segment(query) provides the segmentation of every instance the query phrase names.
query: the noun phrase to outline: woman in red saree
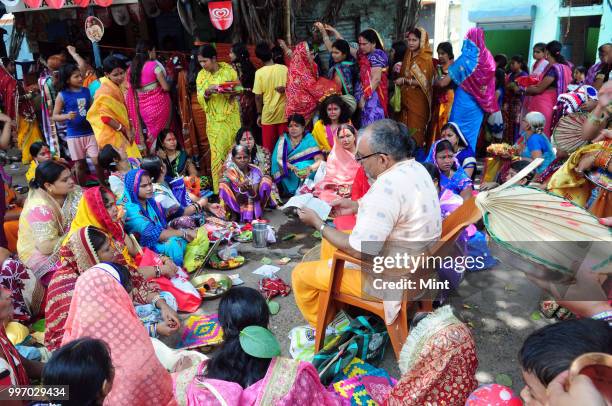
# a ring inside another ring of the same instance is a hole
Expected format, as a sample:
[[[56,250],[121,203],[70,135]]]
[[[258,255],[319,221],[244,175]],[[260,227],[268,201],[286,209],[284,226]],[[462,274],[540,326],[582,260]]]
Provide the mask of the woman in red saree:
[[[28,164],[32,159],[29,150],[31,145],[35,142],[42,141],[42,134],[39,128],[35,110],[30,98],[23,86],[15,77],[15,63],[9,60],[6,64],[7,66],[0,65],[0,103],[3,107],[4,111],[11,119],[17,123],[17,146],[22,152],[22,164]]]
[[[4,376],[0,379],[0,391],[4,392],[8,387],[16,385],[30,385],[30,381],[29,377],[35,378],[39,378],[42,370],[42,363],[35,361],[31,361],[21,356],[18,351],[8,338],[5,328],[12,318],[13,304],[10,291],[0,286],[0,372],[5,372]]]
[[[549,64],[546,68],[541,79],[537,85],[526,87],[525,93],[531,96],[526,107],[527,112],[537,111],[541,113],[545,116],[546,122],[544,132],[548,137],[551,137],[553,109],[556,104],[559,95],[567,92],[568,85],[572,82],[572,72],[561,52],[562,44],[558,41],[552,41],[546,45],[546,53]]]
[[[341,93],[340,87],[335,81],[319,76],[318,70],[307,42],[301,42],[295,48],[288,71],[288,78],[285,93],[287,97],[285,116],[289,117],[295,114],[301,115],[305,118],[307,123],[311,120],[319,102],[328,95]]]

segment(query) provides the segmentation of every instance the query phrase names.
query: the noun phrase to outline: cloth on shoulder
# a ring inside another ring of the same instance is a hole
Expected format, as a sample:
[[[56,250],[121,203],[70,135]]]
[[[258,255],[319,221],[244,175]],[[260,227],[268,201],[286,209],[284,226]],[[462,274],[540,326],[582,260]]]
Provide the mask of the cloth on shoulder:
[[[427,316],[416,325],[411,331],[400,355],[399,365],[402,375],[396,386],[392,390],[386,404],[390,406],[403,405],[443,404],[463,406],[469,395],[478,385],[475,375],[478,364],[475,343],[469,328],[455,317],[450,306],[443,306]]]
[[[110,264],[101,264],[88,269],[77,281],[65,328],[62,344],[64,345],[78,338],[87,337],[102,339],[108,344],[115,372],[112,390],[105,400],[106,403],[115,405],[176,405],[173,393],[173,384],[171,376],[165,369],[156,357],[152,343],[146,331],[136,314],[131,299],[117,278]]]

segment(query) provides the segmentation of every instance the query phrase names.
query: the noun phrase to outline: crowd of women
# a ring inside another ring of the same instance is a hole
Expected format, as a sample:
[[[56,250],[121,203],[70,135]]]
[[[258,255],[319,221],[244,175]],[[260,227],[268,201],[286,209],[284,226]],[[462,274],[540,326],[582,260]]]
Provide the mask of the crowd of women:
[[[440,43],[434,60],[428,34],[422,27],[411,30],[387,52],[381,36],[372,28],[359,33],[357,44],[348,43],[334,27],[316,22],[314,32],[331,54],[328,72],[322,71],[313,42],[300,42],[292,49],[279,40],[280,57],[269,44],[257,44],[255,55],[261,67],[257,70],[246,45],[234,44],[227,63],[221,61],[214,46],[202,45],[188,59],[170,58],[166,65],[159,62],[155,46],[141,40],[129,67],[122,55],[108,55],[98,73],[70,46],[70,62],[62,55],[51,56],[39,80],[41,132],[31,93],[15,79],[14,65],[6,60],[0,72],[2,103],[0,148],[7,149],[13,128],[28,171],[29,193],[21,200],[4,173],[0,178],[7,193],[0,211],[5,221],[0,245],[8,247],[0,268],[0,316],[4,316],[0,336],[0,366],[6,365],[8,383],[24,385],[41,376],[41,356],[29,358],[22,347],[18,353],[4,331],[12,319],[26,324],[45,318],[44,347],[54,354],[42,372],[44,384],[71,384],[70,404],[214,404],[341,404],[335,394],[323,387],[312,364],[263,354],[244,345],[241,332],[249,326],[269,327],[269,310],[262,295],[250,288],[231,289],[220,303],[219,317],[226,339],[220,351],[206,362],[187,352],[172,353],[180,362],[164,363],[157,358],[164,347],[156,338],[174,335],[181,327],[178,299],[155,282],[181,272],[187,245],[195,239],[206,215],[247,223],[260,218],[291,195],[310,193],[332,205],[341,198],[357,200],[367,193],[371,182],[360,163],[369,156],[357,156],[359,130],[383,118],[393,118],[409,127],[416,146],[414,157],[424,164],[437,186],[445,215],[490,183],[475,185],[478,151],[496,138],[514,146],[513,151],[491,157],[484,174],[499,184],[537,158],[545,158],[532,182],[587,209],[609,224],[612,213],[609,190],[584,179],[585,171],[611,172],[610,123],[612,45],[600,47],[600,63],[585,75],[585,68],[574,67],[561,55],[562,43],[535,44],[533,69],[529,73],[521,56],[494,56],[487,50],[482,29],[469,29],[457,58],[449,42]],[[424,320],[412,339],[421,342],[397,385],[385,392],[387,404],[464,403],[476,387],[475,372],[477,361],[471,332],[443,307]],[[585,145],[568,152],[550,143],[550,135],[564,115],[588,111],[579,136]],[[449,337],[444,367],[424,373],[432,353],[426,349],[442,337]],[[354,215],[335,207],[332,213],[337,228],[350,231],[355,222]],[[157,257],[156,265],[140,265],[144,248]],[[495,388],[473,393],[473,402],[487,398]],[[576,106],[562,104],[570,96]],[[526,363],[525,374],[536,372]]]

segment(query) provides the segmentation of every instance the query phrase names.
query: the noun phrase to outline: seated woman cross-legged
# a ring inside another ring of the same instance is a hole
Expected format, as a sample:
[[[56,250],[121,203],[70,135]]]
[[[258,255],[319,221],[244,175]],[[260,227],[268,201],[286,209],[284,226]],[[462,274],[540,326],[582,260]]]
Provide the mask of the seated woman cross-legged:
[[[112,263],[101,263],[86,270],[77,280],[65,325],[65,331],[62,341],[63,347],[75,340],[87,337],[102,340],[108,345],[114,372],[114,381],[104,403],[111,405],[175,405],[172,377],[164,368],[155,354],[152,342],[137,315],[128,292],[131,290],[128,272],[125,267]]]
[[[309,133],[305,133],[305,127],[306,123],[304,117],[298,114],[294,114],[288,117],[288,133],[279,138],[272,155],[272,174],[275,182],[280,184],[282,191],[287,195],[294,195],[304,179],[313,177],[323,160],[323,156],[313,136]]]
[[[444,192],[444,190],[449,189],[456,194],[460,195],[465,201],[472,197],[473,184],[470,178],[456,160],[453,146],[450,141],[444,139],[434,143],[426,161],[435,165],[440,170],[440,193]]]
[[[126,213],[126,231],[136,235],[141,245],[149,248],[159,254],[169,256],[177,266],[182,266],[186,245],[195,238],[196,234],[195,230],[179,230],[168,227],[164,211],[155,200],[153,182],[149,173],[143,170],[131,170],[125,177]]]
[[[93,226],[88,226],[76,230],[60,249],[61,265],[53,277],[49,285],[45,314],[46,321],[45,344],[49,350],[54,350],[58,348],[64,334],[64,327],[77,281],[89,268],[101,262],[112,262],[126,267],[129,274],[131,288],[130,293],[132,301],[135,305],[145,305],[154,303],[159,307],[161,312],[169,322],[158,323],[154,326],[148,325],[149,330],[153,336],[162,335],[169,335],[178,330],[179,322],[175,311],[166,301],[173,303],[173,299],[165,292],[160,292],[159,288],[155,283],[146,281],[136,268],[125,263],[122,255],[115,246],[110,236],[103,231]]]
[[[30,190],[19,221],[17,248],[18,255],[25,265],[32,270],[37,278],[46,286],[59,261],[57,253],[65,235],[75,215],[82,193],[81,188],[76,184],[68,167],[51,160],[42,163],[36,168],[35,177],[30,184]]]
[[[219,195],[224,206],[230,209],[234,217],[240,217],[240,222],[249,222],[263,217],[263,210],[270,200],[272,188],[272,179],[268,176],[264,175],[256,165],[250,163],[250,156],[247,147],[238,145],[233,147],[231,153],[232,157],[232,161],[226,165],[219,187],[220,190]]]
[[[154,199],[161,207],[167,216],[166,220],[179,228],[179,226],[186,228],[194,228],[198,225],[197,221],[185,219],[185,217],[201,214],[206,209],[223,218],[225,212],[219,204],[213,204],[209,203],[207,198],[199,198],[196,202],[183,198],[187,205],[182,204],[166,181],[167,179],[167,165],[157,156],[143,158],[141,168],[149,173],[153,181]]]
[[[75,232],[85,227],[96,227],[112,237],[113,245],[123,258],[121,264],[128,264],[131,271],[136,265],[134,259],[139,253],[138,244],[126,233],[123,221],[125,213],[123,207],[116,204],[113,193],[104,187],[94,187],[88,189],[83,193],[83,197],[79,203],[75,217],[63,242],[65,246]],[[162,275],[172,279],[176,272],[176,267],[170,258],[161,256],[163,264],[160,269]],[[139,266],[138,271],[146,280],[156,277],[156,270],[154,266]]]
[[[555,153],[549,139],[543,134],[546,126],[546,119],[543,113],[534,111],[527,114],[523,120],[523,124],[525,129],[521,136],[517,141],[517,146],[520,151],[521,157],[530,160],[542,157],[544,161],[536,170],[537,175],[543,172],[555,158]]]
[[[453,146],[456,158],[466,174],[472,178],[473,178],[477,165],[475,155],[471,148],[468,146],[468,142],[458,125],[453,122],[448,122],[441,128],[441,138],[450,141]]]
[[[250,159],[249,163],[255,165],[261,172],[265,176],[271,177],[271,154],[267,149],[259,145],[257,145],[253,131],[247,128],[242,127],[237,132],[235,141],[235,145],[240,145],[247,148]],[[272,183],[271,200],[270,205],[273,207],[281,204],[277,186],[274,182]],[[233,161],[232,152],[231,150],[226,157],[225,167]]]
[[[352,186],[355,181],[356,175],[360,167],[359,163],[355,159],[355,155],[357,148],[357,136],[355,128],[349,124],[343,124],[338,127],[337,133],[334,136],[336,140],[328,157],[326,164],[326,170],[324,178],[315,185],[313,194],[328,203],[330,203],[340,198],[347,198],[351,197]],[[335,210],[335,215],[342,215],[341,210]]]

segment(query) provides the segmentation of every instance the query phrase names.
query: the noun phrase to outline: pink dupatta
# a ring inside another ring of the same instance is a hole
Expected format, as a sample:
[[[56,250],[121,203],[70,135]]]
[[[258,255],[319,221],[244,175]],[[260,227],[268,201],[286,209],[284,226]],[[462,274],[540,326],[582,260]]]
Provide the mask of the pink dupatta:
[[[341,197],[350,197],[350,191],[357,172],[360,166],[356,160],[354,154],[344,149],[338,139],[336,133],[332,149],[328,157],[326,167],[326,172],[324,178],[318,183],[315,186],[313,194],[323,200],[329,203]],[[346,189],[347,194],[341,190]]]
[[[172,378],[156,357],[151,341],[143,325],[137,316],[128,294],[119,282],[108,269],[111,265],[99,264],[85,271],[77,280],[66,324],[62,345],[82,337],[90,337],[104,340],[109,346],[115,373],[112,390],[105,400],[104,405],[175,405]]]
[[[496,101],[495,94],[495,74],[496,66],[495,61],[491,53],[486,47],[484,36],[484,31],[480,28],[473,27],[467,33],[465,39],[470,41],[475,45],[478,50],[477,59],[477,65],[473,71],[461,84],[462,88],[475,98],[480,107],[487,113],[492,113],[498,111],[499,107]],[[462,58],[465,50],[462,48]],[[454,62],[459,62],[459,58],[458,60]]]

